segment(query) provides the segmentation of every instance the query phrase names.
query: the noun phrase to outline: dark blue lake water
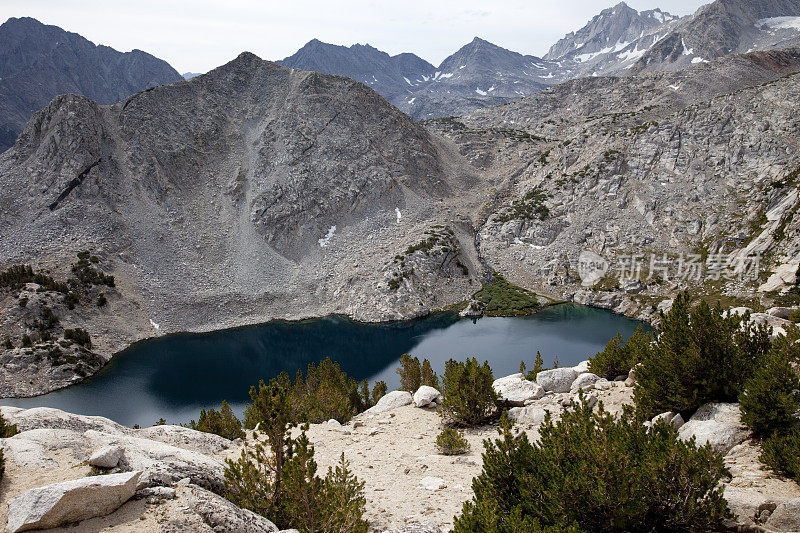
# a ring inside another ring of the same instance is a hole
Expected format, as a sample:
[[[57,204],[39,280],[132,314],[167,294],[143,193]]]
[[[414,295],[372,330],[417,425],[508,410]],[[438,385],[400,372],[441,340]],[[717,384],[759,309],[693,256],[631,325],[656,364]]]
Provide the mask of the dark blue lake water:
[[[439,314],[415,321],[381,324],[361,324],[337,316],[299,322],[276,322],[203,334],[179,334],[142,341],[121,352],[98,374],[78,385],[32,399],[0,400],[3,404],[23,407],[48,406],[76,413],[105,416],[125,425],[151,425],[162,416],[170,423],[186,422],[196,417],[202,407],[217,407],[224,398],[239,412],[246,406],[250,386],[286,371],[293,376],[297,369],[327,357],[339,362],[343,370],[356,379],[385,380],[391,390],[399,384],[395,369],[400,356],[405,353],[429,359],[437,373],[443,371],[445,361],[451,358],[462,360],[472,356],[489,361],[497,377],[517,372],[522,359],[531,367],[538,349],[549,366],[557,356],[562,366],[574,365],[601,350],[613,335],[630,336],[639,323],[605,311],[566,304],[547,308],[533,316],[521,318],[483,318],[475,322],[449,314]]]

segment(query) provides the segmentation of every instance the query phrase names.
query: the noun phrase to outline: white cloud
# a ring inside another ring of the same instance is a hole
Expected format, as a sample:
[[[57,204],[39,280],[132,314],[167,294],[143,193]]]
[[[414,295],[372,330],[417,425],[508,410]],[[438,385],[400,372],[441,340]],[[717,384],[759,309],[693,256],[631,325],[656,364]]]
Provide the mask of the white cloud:
[[[96,43],[102,43],[123,51],[140,48],[166,60],[179,71],[203,72],[228,61],[246,49],[265,59],[280,59],[291,54],[313,37],[337,44],[368,43],[389,53],[412,52],[436,64],[477,35],[501,46],[524,53],[543,55],[551,44],[568,32],[579,28],[599,11],[616,3],[591,0],[566,0],[559,2],[539,0],[509,0],[491,3],[483,0],[402,1],[346,0],[331,1],[297,0],[290,2],[251,0],[230,0],[225,2],[213,0],[140,0],[136,2],[104,0],[3,0],[0,10],[0,20],[15,16],[29,16],[80,34]],[[692,13],[704,0],[630,0],[629,5],[639,10],[657,7],[680,15]]]

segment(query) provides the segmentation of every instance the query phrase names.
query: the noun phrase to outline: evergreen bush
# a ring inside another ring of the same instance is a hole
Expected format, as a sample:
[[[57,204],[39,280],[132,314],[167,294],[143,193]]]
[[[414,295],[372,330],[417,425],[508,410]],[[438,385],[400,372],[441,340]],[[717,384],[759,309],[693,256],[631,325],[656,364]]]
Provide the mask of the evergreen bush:
[[[445,427],[441,433],[437,437],[436,442],[436,446],[440,453],[447,456],[464,454],[468,452],[470,448],[469,442],[464,437],[462,433],[455,428],[449,427]]]
[[[430,362],[425,358],[421,364],[419,359],[408,354],[403,354],[400,359],[400,366],[395,371],[400,378],[400,390],[411,392],[412,394],[418,390],[420,386],[425,385],[438,389],[439,387],[439,380],[437,375],[432,369]]]
[[[475,358],[471,358],[462,363],[451,359],[446,364],[443,382],[443,389],[444,398],[439,413],[447,423],[468,426],[475,426],[483,423],[495,413],[498,400],[498,396],[492,386],[494,380],[493,373],[487,361],[480,365]]]
[[[273,378],[267,386],[262,382],[250,392],[254,407],[251,412],[266,440],[259,442],[257,433],[255,442],[244,450],[236,461],[226,459],[225,479],[226,497],[239,506],[267,517],[282,529],[295,528],[304,533],[342,533],[349,532],[366,533],[369,524],[363,519],[366,501],[363,495],[363,484],[352,474],[343,454],[337,467],[329,470],[324,479],[316,475],[317,465],[313,458],[315,451],[305,435],[305,426],[297,437],[291,437],[292,420],[296,417],[292,393],[285,383]]]
[[[515,436],[506,413],[501,418],[499,441],[484,441],[483,472],[473,480],[474,498],[464,505],[462,515],[456,518],[453,532],[457,533],[504,532],[554,532],[559,531],[588,532],[709,531],[719,527],[728,514],[720,482],[726,473],[722,458],[708,446],[697,448],[694,442],[683,442],[669,425],[660,422],[649,431],[628,410],[618,420],[606,412],[601,404],[597,412],[582,403],[568,410],[556,424],[548,414],[540,430],[539,442],[530,442],[525,433]]]
[[[612,380],[621,375],[627,375],[634,366],[645,359],[649,352],[652,337],[639,327],[629,339],[625,342],[619,334],[608,343],[604,350],[590,359],[589,371],[605,379]]]
[[[736,402],[745,382],[763,360],[771,345],[769,329],[764,325],[756,326],[748,318],[724,312],[719,305],[713,308],[703,301],[692,309],[688,294],[684,293],[676,298],[670,311],[662,315],[658,338],[645,355],[637,369],[634,396],[638,414],[643,418],[649,418],[666,411],[690,413],[708,402]]]
[[[772,435],[763,442],[762,453],[760,457],[761,462],[766,465],[777,474],[788,477],[800,482],[800,428],[795,427],[782,432],[777,432]]]
[[[232,440],[239,438],[245,438],[245,433],[242,427],[241,421],[236,417],[227,401],[223,400],[220,410],[210,409],[207,411],[202,408],[198,421],[191,420],[189,426],[192,429],[203,432],[212,433],[227,439]]]

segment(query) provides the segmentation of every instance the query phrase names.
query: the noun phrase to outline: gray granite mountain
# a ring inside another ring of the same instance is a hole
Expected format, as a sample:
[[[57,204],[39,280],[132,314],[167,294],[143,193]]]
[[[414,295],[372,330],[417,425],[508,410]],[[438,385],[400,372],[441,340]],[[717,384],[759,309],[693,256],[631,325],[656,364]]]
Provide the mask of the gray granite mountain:
[[[82,94],[102,104],[114,103],[134,93],[150,87],[176,82],[183,79],[168,63],[139,50],[122,53],[106,46],[97,46],[79,35],[64,30],[55,26],[45,25],[32,18],[11,18],[0,26],[0,152],[10,147],[33,113],[45,106],[57,95],[71,93]]]
[[[404,95],[412,91],[417,85],[434,76],[435,67],[414,54],[406,53],[392,56],[369,45],[355,44],[349,47],[329,44],[313,39],[296,52],[278,63],[288,67],[298,69],[348,77],[371,87],[391,102],[400,101]]]
[[[513,52],[476,37],[473,41],[464,46],[441,63],[432,77],[416,84],[415,89],[402,100],[394,103],[403,111],[418,119],[426,119],[458,115],[486,106],[506,103],[544,89],[553,83],[553,70],[556,66],[537,57]]]
[[[677,24],[639,59],[634,70],[674,70],[730,54],[736,54],[759,50],[777,49],[800,44],[800,0],[717,0],[710,4],[702,7],[692,16],[684,18]]]
[[[540,90],[553,83],[552,65],[534,56],[527,56],[499,47],[478,37],[444,60],[438,68],[410,53],[391,56],[368,45],[338,46],[312,40],[297,52],[279,63],[289,67],[349,77],[368,85],[397,107],[416,119],[428,119],[461,114],[485,106],[505,103]]]
[[[544,59],[559,62],[560,70],[558,74],[560,80],[570,79],[583,76],[621,74],[630,69],[638,59],[678,22],[680,18],[658,9],[639,12],[622,2],[611,8],[603,10],[578,31],[569,33],[550,48]]]
[[[8,336],[14,348],[0,355],[0,396],[33,394],[69,383],[96,370],[97,358],[108,357],[133,339],[182,330],[200,331],[282,318],[289,319],[340,313],[367,320],[415,317],[468,296],[479,286],[471,226],[463,209],[446,201],[477,185],[476,174],[448,142],[431,134],[366,86],[351,79],[286,68],[246,53],[201,77],[143,91],[108,107],[78,95],[59,96],[32,117],[15,146],[0,156],[0,270],[14,264],[30,264],[62,281],[70,280],[78,251],[87,250],[98,260],[90,266],[115,277],[114,287],[104,289],[108,304],[96,307],[97,287],[74,284],[80,302],[71,310],[61,295],[31,283],[17,290],[0,290],[0,340]],[[54,342],[79,324],[90,333],[95,356],[48,357]],[[43,326],[39,317],[46,306],[59,318]],[[35,341],[31,349],[21,346],[26,329]],[[13,370],[22,368],[28,378],[20,380]]]

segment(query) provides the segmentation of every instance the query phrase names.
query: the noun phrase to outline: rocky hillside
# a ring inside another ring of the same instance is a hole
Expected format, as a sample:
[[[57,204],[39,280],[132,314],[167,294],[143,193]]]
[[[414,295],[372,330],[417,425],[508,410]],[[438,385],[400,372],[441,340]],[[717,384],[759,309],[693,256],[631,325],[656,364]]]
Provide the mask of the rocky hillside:
[[[800,52],[794,51],[751,54],[728,58],[681,72],[648,74],[633,78],[607,78],[576,80],[509,105],[477,111],[458,120],[435,121],[431,126],[454,140],[474,167],[484,172],[488,184],[476,228],[482,256],[497,270],[511,273],[512,281],[556,296],[610,308],[633,315],[647,316],[656,312],[658,304],[682,288],[695,287],[710,299],[762,308],[798,300],[795,284],[800,257],[797,181],[800,159],[796,100],[800,90]]]
[[[800,43],[800,0],[717,0],[699,9],[697,13],[683,20],[666,34],[640,58],[633,70],[675,70],[731,54],[737,54],[760,50],[779,49]]]
[[[180,81],[181,76],[165,62],[139,50],[122,53],[106,46],[97,46],[79,35],[65,31],[58,27],[45,25],[32,18],[11,18],[0,26],[0,151],[9,149],[33,113],[45,106],[57,95],[70,93],[81,94],[101,104],[111,104],[146,88]]]
[[[16,379],[21,366],[28,377],[51,365],[37,351],[52,352],[68,330],[80,325],[93,338],[93,349],[105,358],[132,340],[166,332],[213,329],[280,318],[295,318],[341,313],[368,320],[412,317],[463,299],[479,288],[471,222],[456,199],[478,184],[477,173],[466,165],[448,142],[429,133],[365,86],[348,79],[288,69],[246,53],[209,74],[137,94],[113,106],[99,106],[84,96],[60,96],[33,117],[14,148],[0,156],[0,211],[2,268],[31,263],[36,275],[9,278],[9,284],[0,289],[3,305],[0,339],[7,337],[2,395],[36,393],[58,386],[57,380]],[[42,302],[26,294],[52,295]],[[102,291],[108,303],[95,305]],[[92,372],[79,366],[74,372]]]

